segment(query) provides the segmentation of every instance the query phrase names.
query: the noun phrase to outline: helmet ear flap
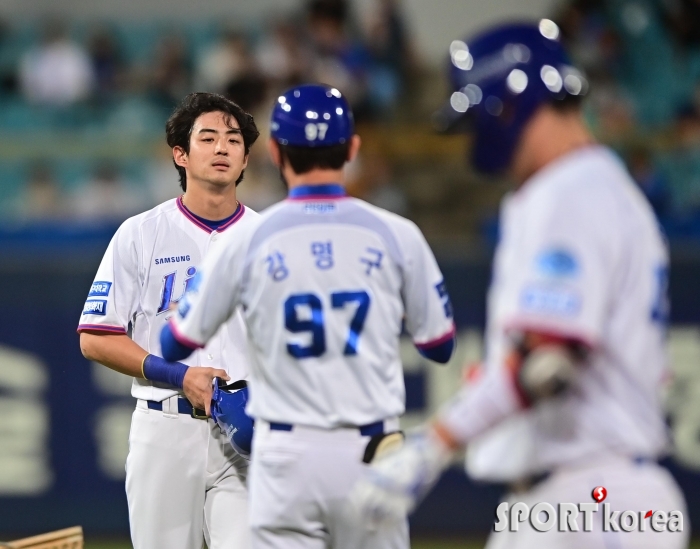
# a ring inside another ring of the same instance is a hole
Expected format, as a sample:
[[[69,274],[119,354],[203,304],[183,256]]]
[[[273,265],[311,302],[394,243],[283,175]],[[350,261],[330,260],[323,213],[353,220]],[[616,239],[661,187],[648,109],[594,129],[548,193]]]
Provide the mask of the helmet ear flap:
[[[512,125],[515,121],[517,114],[517,109],[514,98],[503,102],[503,106],[502,111],[498,118],[498,120],[503,127],[508,127]]]

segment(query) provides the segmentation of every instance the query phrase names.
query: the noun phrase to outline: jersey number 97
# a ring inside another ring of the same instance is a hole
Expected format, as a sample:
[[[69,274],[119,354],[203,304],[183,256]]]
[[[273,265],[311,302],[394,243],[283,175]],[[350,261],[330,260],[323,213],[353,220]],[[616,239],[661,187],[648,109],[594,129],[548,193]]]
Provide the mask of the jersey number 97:
[[[312,335],[310,345],[302,345],[295,343],[287,343],[287,352],[295,358],[299,359],[322,356],[326,351],[325,324],[323,306],[321,300],[317,295],[311,293],[291,295],[284,304],[285,327],[289,332],[297,334],[307,332]],[[358,304],[350,324],[348,337],[345,344],[343,354],[347,356],[356,355],[359,340],[370,306],[370,295],[364,291],[343,291],[330,294],[332,309],[342,309],[352,303]],[[299,319],[299,308],[308,308],[311,314],[311,319]]]

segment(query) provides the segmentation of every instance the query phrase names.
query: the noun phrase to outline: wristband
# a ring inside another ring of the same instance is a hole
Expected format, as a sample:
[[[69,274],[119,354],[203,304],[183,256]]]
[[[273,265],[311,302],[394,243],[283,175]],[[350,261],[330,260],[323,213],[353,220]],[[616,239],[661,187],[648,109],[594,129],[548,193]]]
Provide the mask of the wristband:
[[[184,377],[189,367],[179,362],[168,362],[162,358],[149,353],[145,358],[142,364],[142,371],[144,378],[148,380],[162,382],[173,386],[182,389],[183,385]]]

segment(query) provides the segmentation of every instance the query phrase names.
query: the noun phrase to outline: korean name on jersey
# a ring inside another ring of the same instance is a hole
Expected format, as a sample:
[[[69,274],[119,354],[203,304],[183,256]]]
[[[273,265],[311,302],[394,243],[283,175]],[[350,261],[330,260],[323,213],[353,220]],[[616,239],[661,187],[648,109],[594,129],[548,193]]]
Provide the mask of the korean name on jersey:
[[[196,280],[199,265],[207,251],[217,248],[226,233],[238,232],[259,215],[241,204],[231,221],[214,232],[191,214],[178,198],[166,202],[148,211],[126,220],[113,237],[105,253],[83,309],[78,331],[88,330],[126,335],[130,325],[132,339],[150,353],[161,356],[159,337],[160,331],[172,314],[171,303],[177,303]],[[189,357],[186,364],[224,368],[234,380],[246,377],[248,360],[241,349],[245,349],[246,341],[245,327],[242,317],[239,313],[228,322],[205,348]],[[144,379],[134,379],[132,395],[137,398],[159,401],[178,393],[172,388],[165,388]]]
[[[265,211],[255,224],[247,227],[243,238],[232,238],[203,264],[202,285],[191,297],[192,304],[173,318],[172,331],[181,342],[199,347],[240,302],[243,306],[251,342],[251,397],[247,410],[252,416],[270,421],[330,428],[345,425],[362,425],[403,414],[405,393],[398,346],[404,317],[405,327],[417,345],[433,345],[454,335],[452,313],[442,276],[433,255],[418,228],[405,219],[350,197],[330,199],[289,199]]]

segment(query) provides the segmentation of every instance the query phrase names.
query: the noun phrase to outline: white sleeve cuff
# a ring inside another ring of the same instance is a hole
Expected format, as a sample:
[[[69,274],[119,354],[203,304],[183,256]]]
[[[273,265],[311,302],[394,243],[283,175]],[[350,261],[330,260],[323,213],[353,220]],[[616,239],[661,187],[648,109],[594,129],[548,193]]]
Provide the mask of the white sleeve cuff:
[[[519,395],[512,377],[505,369],[489,372],[474,383],[464,388],[438,412],[438,422],[442,424],[457,441],[464,445],[518,411],[524,408],[524,403]]]

